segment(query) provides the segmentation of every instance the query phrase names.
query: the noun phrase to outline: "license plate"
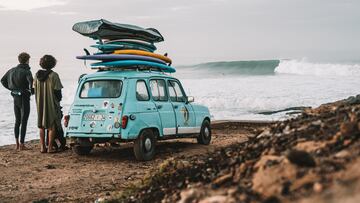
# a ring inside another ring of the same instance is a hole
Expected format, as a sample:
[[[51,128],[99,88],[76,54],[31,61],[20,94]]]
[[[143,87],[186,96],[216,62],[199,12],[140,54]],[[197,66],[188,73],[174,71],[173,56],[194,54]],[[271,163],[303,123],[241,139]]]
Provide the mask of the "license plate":
[[[84,120],[89,121],[104,121],[105,119],[105,115],[101,114],[85,114],[84,116]]]

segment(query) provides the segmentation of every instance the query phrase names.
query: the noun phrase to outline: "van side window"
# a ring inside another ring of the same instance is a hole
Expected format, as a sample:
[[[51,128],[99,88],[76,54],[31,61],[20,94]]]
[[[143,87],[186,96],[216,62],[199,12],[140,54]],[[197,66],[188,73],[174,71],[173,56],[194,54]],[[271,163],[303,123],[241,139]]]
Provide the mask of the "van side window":
[[[139,80],[138,82],[137,80],[136,87],[136,97],[138,101],[148,101],[149,99],[149,95],[147,87],[145,81],[141,80]]]
[[[168,81],[168,85],[170,97],[171,101],[176,102],[185,102],[185,98],[178,82],[174,81]]]
[[[167,101],[168,99],[166,92],[165,81],[160,79],[152,79],[154,80],[150,80],[150,87],[152,95],[153,100],[156,101]]]

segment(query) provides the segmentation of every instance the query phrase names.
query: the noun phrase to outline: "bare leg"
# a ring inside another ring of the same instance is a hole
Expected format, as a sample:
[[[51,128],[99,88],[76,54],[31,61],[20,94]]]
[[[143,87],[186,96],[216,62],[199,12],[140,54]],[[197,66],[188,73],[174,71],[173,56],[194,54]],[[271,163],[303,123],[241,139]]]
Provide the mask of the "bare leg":
[[[19,150],[20,148],[19,138],[16,138],[16,150]]]
[[[55,152],[57,151],[53,149],[55,139],[56,133],[54,126],[53,128],[48,129],[49,144],[48,145],[48,153]]]
[[[45,137],[45,129],[43,128],[38,129],[40,130],[40,138],[41,152],[44,153],[46,152]]]

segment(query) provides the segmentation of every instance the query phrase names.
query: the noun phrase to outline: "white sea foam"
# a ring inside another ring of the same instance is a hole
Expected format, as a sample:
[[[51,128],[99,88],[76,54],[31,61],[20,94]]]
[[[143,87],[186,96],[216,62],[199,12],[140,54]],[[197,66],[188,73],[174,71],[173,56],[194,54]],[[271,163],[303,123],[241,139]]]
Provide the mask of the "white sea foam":
[[[309,62],[303,59],[304,60],[281,60],[279,65],[275,68],[275,73],[288,74],[308,75],[327,76],[360,76],[360,65],[358,64],[339,64],[321,63],[317,63]]]

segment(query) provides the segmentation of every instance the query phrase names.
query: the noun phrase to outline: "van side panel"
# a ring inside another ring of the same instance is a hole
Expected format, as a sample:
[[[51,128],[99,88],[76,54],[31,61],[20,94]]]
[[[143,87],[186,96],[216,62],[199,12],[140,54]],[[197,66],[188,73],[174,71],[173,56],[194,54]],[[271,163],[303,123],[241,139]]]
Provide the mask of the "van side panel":
[[[121,130],[121,138],[127,140],[132,140],[137,138],[141,131],[146,128],[156,128],[160,132],[160,136],[162,136],[161,123],[157,109],[154,103],[150,99],[147,101],[138,101],[136,97],[136,84],[139,79],[128,79],[128,89],[126,97],[126,104],[123,110],[123,116],[126,115],[129,117],[128,123],[126,128]],[[147,80],[141,79],[142,80],[149,86]],[[150,92],[149,87],[148,89],[149,94]],[[133,120],[129,118],[134,118]]]

